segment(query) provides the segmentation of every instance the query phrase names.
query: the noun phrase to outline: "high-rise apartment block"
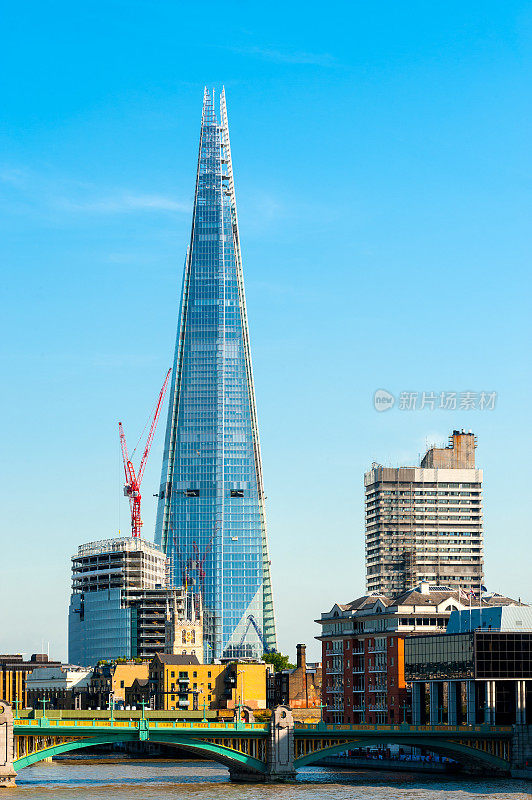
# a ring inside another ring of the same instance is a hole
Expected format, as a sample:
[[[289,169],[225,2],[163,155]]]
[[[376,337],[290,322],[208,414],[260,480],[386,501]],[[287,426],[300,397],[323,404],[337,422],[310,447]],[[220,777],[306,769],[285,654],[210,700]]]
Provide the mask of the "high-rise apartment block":
[[[365,475],[366,533],[366,583],[368,591],[392,595],[409,589],[422,582],[479,593],[483,578],[482,473],[475,465],[476,440],[472,432],[454,430],[447,448],[429,448],[419,467],[390,468],[375,464]]]
[[[265,517],[263,481],[234,183],[225,98],[221,93],[219,118],[215,109],[214,92],[205,90],[190,244],[186,257],[161,477],[155,539],[170,559],[173,584],[190,587],[202,594],[206,659],[215,658],[261,657],[263,651],[275,649],[275,629]]]
[[[169,607],[180,617],[186,617],[185,593],[183,588],[166,588],[166,556],[157,546],[138,538],[118,538],[80,545],[72,560],[72,592],[69,611],[69,662],[85,666],[95,665],[100,659],[133,658],[150,659],[155,653],[164,651]]]

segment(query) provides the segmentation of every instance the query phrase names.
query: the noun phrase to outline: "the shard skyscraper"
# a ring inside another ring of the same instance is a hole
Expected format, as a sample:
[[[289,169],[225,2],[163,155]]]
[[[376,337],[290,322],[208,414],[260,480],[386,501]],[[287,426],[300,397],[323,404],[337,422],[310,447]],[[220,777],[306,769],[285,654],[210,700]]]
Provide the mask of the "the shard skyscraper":
[[[191,236],[186,258],[159,497],[155,541],[162,546],[170,560],[173,582],[203,596],[206,655],[212,657],[258,657],[277,648],[264,507],[264,494],[235,195],[224,91],[220,98],[220,118],[216,114],[214,93],[205,89]]]

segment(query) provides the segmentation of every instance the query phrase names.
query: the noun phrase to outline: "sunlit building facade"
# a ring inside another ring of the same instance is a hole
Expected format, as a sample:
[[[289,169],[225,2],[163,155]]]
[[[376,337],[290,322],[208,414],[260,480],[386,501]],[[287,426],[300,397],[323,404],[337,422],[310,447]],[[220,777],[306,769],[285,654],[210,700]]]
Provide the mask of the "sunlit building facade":
[[[205,657],[260,657],[265,650],[275,649],[275,628],[264,507],[264,493],[233,176],[224,92],[220,98],[220,118],[216,114],[214,92],[205,91],[190,245],[186,257],[159,497],[155,539],[170,559],[172,582],[202,594],[204,614]]]

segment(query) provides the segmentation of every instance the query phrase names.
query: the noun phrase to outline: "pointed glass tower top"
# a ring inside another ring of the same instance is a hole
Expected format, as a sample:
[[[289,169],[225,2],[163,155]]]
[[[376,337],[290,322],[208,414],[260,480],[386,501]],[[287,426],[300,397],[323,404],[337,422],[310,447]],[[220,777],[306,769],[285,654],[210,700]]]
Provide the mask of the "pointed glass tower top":
[[[220,98],[220,119],[216,116],[214,92],[205,89],[191,237],[186,257],[159,497],[155,539],[169,556],[174,584],[203,595],[206,657],[260,657],[264,651],[275,650],[276,642],[264,506],[264,493],[234,186],[224,90]]]

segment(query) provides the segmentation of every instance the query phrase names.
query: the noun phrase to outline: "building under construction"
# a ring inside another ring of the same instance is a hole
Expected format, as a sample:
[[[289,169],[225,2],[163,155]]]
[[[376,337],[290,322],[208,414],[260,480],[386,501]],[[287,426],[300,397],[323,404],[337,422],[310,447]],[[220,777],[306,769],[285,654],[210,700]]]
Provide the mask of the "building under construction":
[[[202,654],[202,617],[195,614],[192,625],[188,625],[190,609],[196,607],[194,598],[187,598],[183,587],[171,588],[167,585],[167,568],[166,557],[159,547],[140,538],[131,537],[106,540],[80,545],[77,554],[72,557],[72,592],[69,611],[69,662],[85,666],[94,665],[102,659],[132,658],[151,659],[154,654],[163,652],[173,630],[171,640],[177,644],[181,638],[181,627],[186,626],[187,640],[179,651],[191,653],[196,649],[188,632],[193,630],[200,661]]]
[[[479,594],[483,579],[482,471],[475,467],[476,440],[472,432],[454,430],[447,447],[429,449],[421,461],[420,467],[389,468],[376,464],[365,475],[366,533],[366,580],[368,592],[379,592],[389,595],[410,589],[422,581]]]

